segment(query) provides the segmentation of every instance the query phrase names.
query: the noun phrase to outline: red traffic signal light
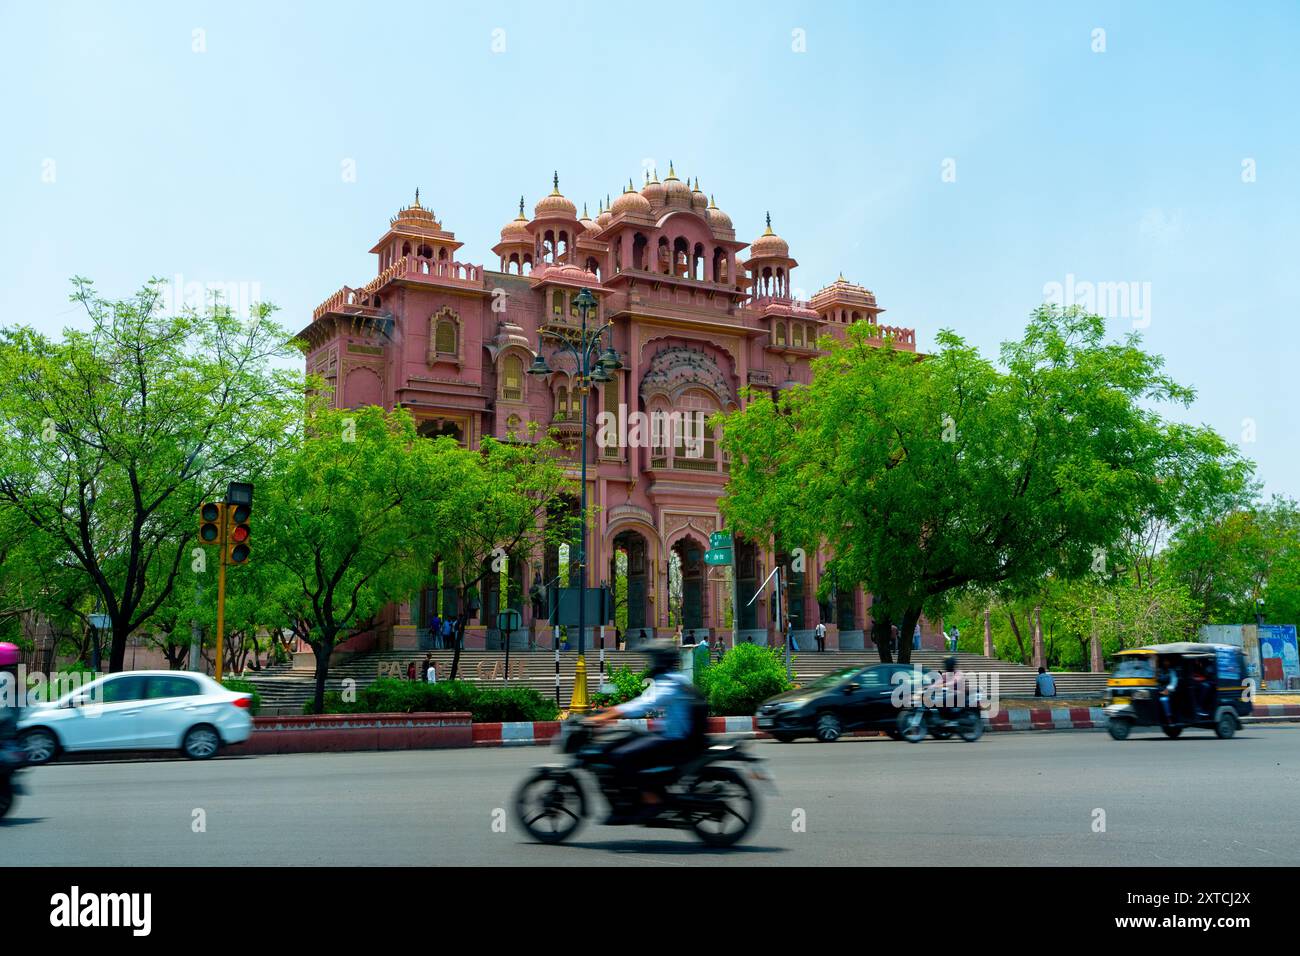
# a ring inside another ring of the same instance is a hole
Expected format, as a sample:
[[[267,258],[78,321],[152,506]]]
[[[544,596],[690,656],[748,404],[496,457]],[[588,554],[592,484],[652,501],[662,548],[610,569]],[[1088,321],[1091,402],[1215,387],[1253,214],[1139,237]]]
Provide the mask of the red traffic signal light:
[[[226,532],[225,541],[227,549],[226,557],[229,564],[242,564],[248,562],[251,552],[248,542],[250,531],[248,522],[251,515],[251,505],[243,503],[237,504],[226,504]]]
[[[223,502],[208,502],[202,504],[200,510],[200,518],[199,541],[205,545],[215,545],[220,543],[221,537]]]

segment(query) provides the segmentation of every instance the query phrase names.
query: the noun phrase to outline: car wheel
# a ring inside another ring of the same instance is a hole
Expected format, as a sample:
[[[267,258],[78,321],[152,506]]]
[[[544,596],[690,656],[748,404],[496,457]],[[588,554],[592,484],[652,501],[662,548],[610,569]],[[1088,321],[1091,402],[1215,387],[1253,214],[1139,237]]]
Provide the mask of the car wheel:
[[[1216,735],[1221,739],[1229,739],[1233,737],[1237,728],[1237,722],[1235,716],[1228,712],[1222,713],[1216,723],[1215,730]]]
[[[898,741],[904,740],[901,733],[897,728],[887,728],[884,732],[891,740]]]
[[[60,749],[57,737],[49,730],[42,728],[35,728],[24,733],[21,739],[27,754],[27,762],[31,765],[38,765],[50,762],[58,755]]]
[[[1124,718],[1110,719],[1107,724],[1108,731],[1113,739],[1119,741],[1127,740],[1131,730],[1131,721]]]
[[[1162,728],[1165,735],[1172,739],[1177,739],[1181,734],[1184,728],[1180,727],[1169,727],[1167,726]]]
[[[198,725],[187,731],[182,743],[182,751],[186,757],[197,760],[211,758],[219,751],[221,743],[218,732],[212,727],[208,725]]]
[[[835,742],[843,733],[841,721],[836,714],[828,712],[820,715],[817,720],[815,734],[817,739],[822,742]]]

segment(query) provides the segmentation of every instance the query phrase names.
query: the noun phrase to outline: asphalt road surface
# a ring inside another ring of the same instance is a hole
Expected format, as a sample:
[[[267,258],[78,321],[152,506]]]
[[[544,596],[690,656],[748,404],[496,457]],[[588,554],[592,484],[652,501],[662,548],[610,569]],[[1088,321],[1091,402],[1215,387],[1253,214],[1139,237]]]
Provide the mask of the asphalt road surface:
[[[586,825],[567,846],[531,844],[509,811],[512,793],[532,764],[562,759],[544,748],[294,755],[183,761],[56,764],[25,773],[29,791],[0,825],[0,865],[629,865],[633,866],[732,865],[1245,865],[1300,864],[1300,726],[1252,725],[1228,742],[1196,730],[1175,741],[1145,731],[1119,743],[1100,731],[990,734],[977,743],[929,740],[916,745],[882,739],[842,740],[834,744],[756,742],[778,787],[764,799],[763,822],[747,843],[728,851],[708,850],[687,832]]]

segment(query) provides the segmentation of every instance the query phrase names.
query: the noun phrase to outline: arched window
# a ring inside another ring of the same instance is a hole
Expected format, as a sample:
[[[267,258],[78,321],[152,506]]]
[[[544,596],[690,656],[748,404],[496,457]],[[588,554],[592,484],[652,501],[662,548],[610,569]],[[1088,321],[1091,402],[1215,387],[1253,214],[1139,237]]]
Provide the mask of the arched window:
[[[513,413],[507,417],[506,427],[507,437],[511,439],[517,439],[521,436],[519,434],[521,423],[521,419],[519,415]]]
[[[435,333],[435,352],[440,355],[457,355],[457,327],[455,322],[449,318],[444,318],[437,321]]]
[[[508,400],[519,401],[523,399],[523,363],[520,357],[513,355],[507,355],[502,362],[502,398]]]
[[[568,388],[564,386],[560,386],[556,394],[556,404],[554,420],[559,421],[567,421],[569,417],[569,393]]]
[[[562,291],[557,289],[552,292],[552,314],[556,316],[564,316],[564,295]]]
[[[776,326],[775,335],[775,344],[779,346],[783,346],[787,343],[786,330],[786,326],[784,322],[778,322]]]

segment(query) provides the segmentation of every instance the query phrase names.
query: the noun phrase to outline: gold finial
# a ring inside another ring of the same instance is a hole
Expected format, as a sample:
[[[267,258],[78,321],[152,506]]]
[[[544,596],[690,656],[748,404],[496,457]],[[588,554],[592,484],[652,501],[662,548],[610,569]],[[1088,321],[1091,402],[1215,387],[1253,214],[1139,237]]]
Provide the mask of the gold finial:
[[[698,177],[695,177],[694,191],[700,192]]]
[[[657,175],[657,166],[653,170],[653,175],[652,182],[658,184],[659,182]]]
[[[648,185],[650,181],[650,173],[648,169],[644,171],[644,179],[646,184]]]
[[[674,166],[672,161],[670,159],[670,170],[667,179],[670,180],[674,180],[678,178],[675,174]]]
[[[625,192],[630,192],[634,191],[633,181],[629,177],[628,185]]]
[[[710,194],[710,203],[708,208],[713,209],[717,209],[713,194]]]
[[[838,277],[837,281],[841,282],[845,282],[846,281],[844,276],[843,275],[842,271],[840,271]]]
[[[582,219],[589,219],[587,208],[587,204],[584,200],[583,214]]]
[[[561,195],[558,189],[558,171],[554,171],[553,176],[553,191],[551,195],[557,196]]]
[[[525,205],[524,195],[521,195],[519,203],[519,212],[517,217],[517,221],[527,221],[524,213]]]
[[[766,215],[766,229],[763,235],[768,236],[775,235],[771,227],[771,221],[770,210]]]
[[[419,187],[417,187],[415,191],[415,196],[413,208],[419,209],[422,208],[420,203],[419,196]]]

